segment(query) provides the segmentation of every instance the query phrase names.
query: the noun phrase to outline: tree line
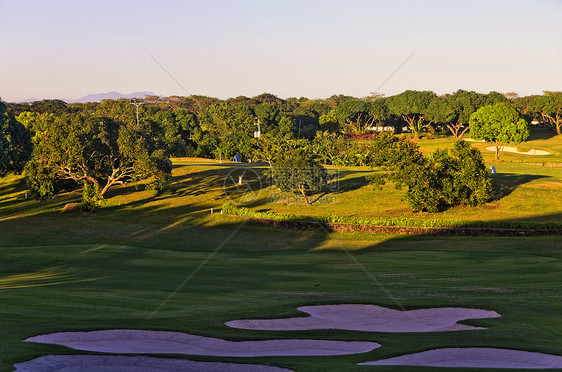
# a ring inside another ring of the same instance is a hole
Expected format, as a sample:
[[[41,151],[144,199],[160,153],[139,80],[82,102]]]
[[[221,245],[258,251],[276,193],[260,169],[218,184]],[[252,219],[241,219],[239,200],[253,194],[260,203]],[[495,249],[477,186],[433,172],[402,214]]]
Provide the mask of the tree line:
[[[135,106],[128,99],[106,100],[99,103],[66,103],[59,100],[46,100],[30,103],[0,103],[0,175],[10,172],[26,172],[31,189],[40,197],[49,197],[61,190],[77,184],[84,185],[84,197],[94,203],[101,199],[111,186],[148,178],[150,187],[161,188],[168,182],[171,170],[170,157],[194,156],[216,158],[231,158],[237,154],[245,160],[261,160],[278,163],[291,150],[306,148],[318,163],[340,165],[373,165],[370,138],[379,131],[410,132],[415,139],[427,134],[450,134],[458,141],[473,127],[472,135],[500,143],[510,138],[483,131],[481,125],[502,110],[502,115],[509,117],[504,121],[499,120],[500,132],[508,126],[513,115],[531,121],[536,120],[551,126],[560,134],[562,127],[562,93],[546,92],[542,95],[509,98],[497,92],[485,94],[462,90],[439,96],[431,91],[407,91],[387,98],[377,95],[363,98],[335,95],[325,99],[289,98],[283,99],[267,93],[251,98],[243,96],[224,100],[203,96],[147,97],[140,102],[138,119]],[[486,114],[474,115],[480,108],[502,107]]]

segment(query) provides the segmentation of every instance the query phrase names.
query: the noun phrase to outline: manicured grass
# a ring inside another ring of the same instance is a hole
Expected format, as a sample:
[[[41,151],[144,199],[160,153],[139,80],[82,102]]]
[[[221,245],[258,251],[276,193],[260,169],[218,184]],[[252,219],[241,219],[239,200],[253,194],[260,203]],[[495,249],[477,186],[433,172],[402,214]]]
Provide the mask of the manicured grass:
[[[562,163],[562,136],[556,134],[554,130],[548,127],[536,127],[532,126],[530,129],[530,136],[528,140],[518,145],[508,144],[506,145],[517,147],[518,151],[540,150],[549,151],[551,155],[537,156],[517,154],[505,152],[500,157],[500,162],[537,163]],[[439,148],[447,148],[451,146],[452,141],[450,136],[436,138],[422,138],[417,142],[421,149],[425,153],[432,152]],[[494,146],[491,143],[471,142],[472,145],[480,149],[486,162],[498,163],[495,159],[495,155],[493,151],[485,150],[485,147]],[[470,135],[468,132],[464,137],[464,139],[470,140]]]
[[[176,287],[205,260],[233,229],[227,222],[213,228],[179,226],[163,231],[144,223],[121,223],[119,228],[97,216],[75,216],[59,221],[67,229],[89,229],[84,243],[76,234],[58,235],[58,244],[43,245],[38,235],[32,245],[4,244],[1,250],[3,283],[20,284],[19,288],[1,288],[1,369],[8,370],[11,364],[46,354],[73,353],[65,347],[21,343],[26,337],[51,332],[122,328],[173,330],[235,340],[283,338],[312,338],[342,340],[368,340],[381,343],[384,347],[363,355],[315,358],[247,358],[245,362],[262,362],[302,370],[352,370],[355,363],[436,347],[459,346],[493,346],[556,353],[562,348],[559,293],[562,289],[559,273],[562,268],[562,254],[558,237],[529,238],[461,239],[398,238],[371,242],[355,242],[349,246],[361,245],[363,249],[352,254],[354,259],[334,248],[347,246],[349,242],[317,234],[281,233],[243,228],[182,288],[152,317],[153,313]],[[295,316],[297,306],[333,303],[371,303],[385,306],[410,308],[441,306],[458,306],[490,309],[501,313],[503,318],[469,321],[473,325],[490,326],[489,330],[432,334],[393,334],[340,331],[262,332],[230,329],[222,324],[232,319]],[[57,233],[59,219],[54,217],[30,217],[8,221],[1,226],[2,236],[9,236],[16,226],[51,225]],[[129,244],[116,245],[118,229]],[[234,358],[192,357],[198,360],[238,360]],[[48,270],[56,273],[55,277],[42,275]],[[91,243],[96,233],[98,243]]]
[[[193,356],[188,359],[271,364],[303,371],[398,370],[394,367],[355,367],[356,363],[440,347],[467,346],[503,347],[562,355],[561,298],[562,244],[559,236],[516,238],[467,237],[441,238],[422,236],[411,237],[293,231],[253,226],[219,213],[210,214],[210,207],[219,208],[226,201],[224,180],[236,165],[198,159],[176,159],[171,190],[160,194],[130,185],[110,191],[107,205],[94,214],[60,213],[63,204],[80,200],[79,192],[69,192],[47,202],[24,199],[26,188],[21,177],[13,176],[0,180],[0,370],[11,370],[13,364],[48,354],[86,353],[58,346],[23,343],[24,338],[51,332],[122,328],[172,330],[233,340],[257,340],[281,338],[305,338],[373,341],[384,345],[368,354],[333,357],[214,358]],[[390,184],[380,191],[366,185],[363,177],[373,171],[367,168],[343,168],[335,202],[310,206],[267,203],[275,187],[265,187],[251,207],[256,210],[303,214],[357,216],[555,222],[562,221],[562,169],[506,161],[495,163],[499,173],[493,177],[503,198],[479,208],[455,208],[440,214],[413,214]],[[469,325],[491,327],[487,330],[422,334],[374,333],[330,330],[285,332],[238,330],[225,327],[224,322],[232,319],[297,316],[298,305],[361,303],[408,308],[451,306],[481,308],[501,312],[501,318],[466,321]],[[205,265],[181,288],[177,287],[208,259]],[[175,289],[178,293],[162,304]],[[415,372],[419,367],[403,368]],[[227,182],[230,191],[236,188]]]

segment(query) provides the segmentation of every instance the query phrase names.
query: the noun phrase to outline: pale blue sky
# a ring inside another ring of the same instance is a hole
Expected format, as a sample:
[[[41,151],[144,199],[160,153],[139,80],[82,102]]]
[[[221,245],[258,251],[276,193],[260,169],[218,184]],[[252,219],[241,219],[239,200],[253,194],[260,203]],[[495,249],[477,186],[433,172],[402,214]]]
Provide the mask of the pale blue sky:
[[[536,94],[546,90],[562,90],[562,0],[284,0],[127,1],[0,0],[0,51],[0,96],[8,102],[30,98],[77,98],[89,93],[151,91],[161,95],[199,94],[226,98],[240,95],[253,96],[267,91],[282,97],[299,96],[321,98],[336,94],[346,94],[360,97],[368,95],[376,89],[414,52],[413,56],[379,91],[388,96],[408,89],[429,90],[441,93],[464,89],[486,92],[493,90],[502,92],[515,91],[522,95]],[[146,52],[151,54],[188,92],[183,91]]]

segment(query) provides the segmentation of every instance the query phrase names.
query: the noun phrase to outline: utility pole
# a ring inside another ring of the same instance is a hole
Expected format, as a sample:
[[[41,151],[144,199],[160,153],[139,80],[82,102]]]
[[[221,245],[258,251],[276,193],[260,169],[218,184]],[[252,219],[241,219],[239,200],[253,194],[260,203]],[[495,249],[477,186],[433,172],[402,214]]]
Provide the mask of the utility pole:
[[[136,106],[136,117],[137,127],[137,131],[140,130],[139,121],[139,106],[143,104],[144,102],[141,100],[132,99],[130,103],[131,104]]]
[[[260,124],[261,124],[259,117],[256,117],[255,119],[254,117],[255,125],[259,126],[258,127],[258,131],[256,132],[254,132],[254,138],[260,138],[261,136],[261,128]]]

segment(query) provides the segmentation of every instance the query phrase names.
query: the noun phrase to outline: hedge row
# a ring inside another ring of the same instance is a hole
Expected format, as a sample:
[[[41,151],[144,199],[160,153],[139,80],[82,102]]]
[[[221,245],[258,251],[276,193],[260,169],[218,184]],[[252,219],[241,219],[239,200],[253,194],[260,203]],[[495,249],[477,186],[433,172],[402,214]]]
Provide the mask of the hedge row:
[[[303,228],[302,223],[318,223],[324,225],[329,224],[332,228],[336,225],[346,225],[334,230],[343,231],[362,231],[366,232],[385,231],[403,233],[407,230],[401,228],[411,228],[412,233],[420,233],[422,229],[437,228],[444,232],[453,229],[465,231],[462,235],[478,235],[478,229],[507,229],[522,230],[512,235],[525,235],[533,229],[543,233],[562,234],[562,224],[556,223],[541,223],[506,221],[478,221],[431,219],[423,220],[419,219],[397,218],[365,217],[316,216],[310,216],[290,214],[278,214],[271,212],[258,212],[245,207],[238,207],[231,203],[224,203],[223,208],[223,213],[258,220],[292,222],[283,224],[267,223],[271,225],[290,227]],[[374,226],[381,227],[394,227],[400,229],[373,229]]]

